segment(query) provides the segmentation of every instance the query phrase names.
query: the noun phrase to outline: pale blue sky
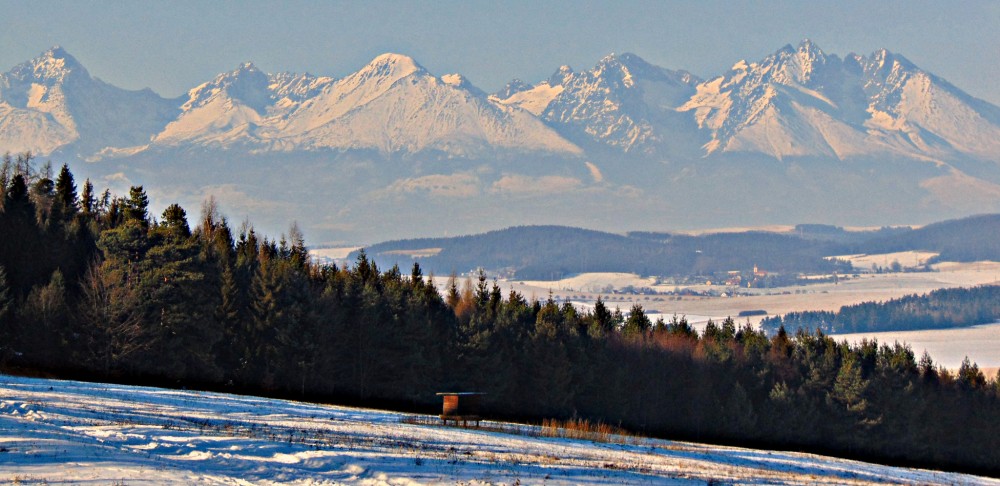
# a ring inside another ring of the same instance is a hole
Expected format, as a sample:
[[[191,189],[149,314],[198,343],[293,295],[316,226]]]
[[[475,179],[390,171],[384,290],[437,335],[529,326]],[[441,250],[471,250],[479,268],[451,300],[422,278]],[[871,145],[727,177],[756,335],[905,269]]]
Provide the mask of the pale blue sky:
[[[5,71],[58,43],[75,56],[96,76],[116,85],[132,89],[149,87],[165,96],[175,96],[249,59],[267,72],[288,71],[338,76],[352,72],[380,53],[391,51],[410,55],[436,75],[459,71],[484,90],[495,91],[515,76],[531,83],[547,77],[562,63],[578,69],[589,68],[609,52],[633,52],[655,64],[672,69],[686,69],[702,77],[719,74],[740,59],[757,60],[783,46],[809,37],[829,54],[868,53],[884,46],[974,95],[1000,105],[1000,2],[856,1],[837,2],[637,1],[628,2],[468,1],[307,2],[301,1],[206,2],[202,1],[0,1],[4,27],[0,29],[0,71]]]

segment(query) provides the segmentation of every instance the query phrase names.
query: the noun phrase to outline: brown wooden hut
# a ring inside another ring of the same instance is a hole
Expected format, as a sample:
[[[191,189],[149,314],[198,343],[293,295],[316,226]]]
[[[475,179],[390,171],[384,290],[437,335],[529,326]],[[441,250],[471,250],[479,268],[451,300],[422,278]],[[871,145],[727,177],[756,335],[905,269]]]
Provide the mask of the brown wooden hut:
[[[475,426],[478,427],[480,421],[479,410],[480,398],[485,393],[471,392],[442,392],[436,394],[443,397],[443,408],[440,417],[445,425],[450,421],[455,421],[456,425],[461,421],[463,426],[466,426],[468,422],[475,422]]]

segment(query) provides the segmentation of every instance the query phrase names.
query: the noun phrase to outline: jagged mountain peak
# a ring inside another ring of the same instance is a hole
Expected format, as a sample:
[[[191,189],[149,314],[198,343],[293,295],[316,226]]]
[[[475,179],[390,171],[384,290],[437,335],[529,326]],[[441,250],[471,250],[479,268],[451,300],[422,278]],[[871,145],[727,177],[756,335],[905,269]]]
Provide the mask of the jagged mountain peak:
[[[248,61],[240,64],[235,70],[219,74],[211,81],[203,84],[191,90],[187,102],[182,106],[182,110],[187,111],[196,106],[204,105],[214,99],[221,97],[229,97],[249,106],[259,113],[263,112],[271,101],[271,95],[269,91],[270,80],[268,75],[256,67],[253,63]]]
[[[238,65],[236,69],[219,75],[216,78],[216,82],[232,82],[239,79],[255,78],[259,79],[268,77],[268,75],[257,67],[252,61],[247,61]]]
[[[488,95],[484,92],[473,84],[463,75],[456,73],[442,75],[439,79],[445,84],[466,91],[474,95],[484,97]]]
[[[548,104],[542,114],[543,118],[580,140],[599,145],[609,146],[627,152],[639,151],[651,153],[661,146],[680,146],[672,128],[661,130],[662,126],[685,122],[675,109],[694,93],[694,85],[697,81],[690,73],[670,70],[653,65],[633,53],[612,53],[601,59],[592,70],[571,74],[567,68],[556,74],[563,79],[549,81],[565,87]]]
[[[819,46],[808,39],[804,39],[796,48],[788,44],[760,62],[753,65],[759,67],[763,78],[770,77],[773,81],[783,84],[789,84],[796,83],[804,85],[808,85],[818,71],[822,70],[829,62],[838,60],[834,57],[827,56]]]
[[[566,80],[570,78],[574,75],[573,69],[568,65],[562,65],[551,75],[547,81],[550,86],[560,86],[565,84]]]
[[[230,72],[220,75],[219,78],[228,78],[229,80],[244,79],[264,79],[268,78],[268,74],[261,70],[251,61],[247,61],[238,65],[236,69]]]
[[[901,70],[922,72],[922,70],[901,54],[894,53],[884,48],[875,51],[868,56],[860,58],[860,61],[866,71],[871,73],[880,72],[887,73],[893,70]]]
[[[14,67],[10,73],[13,78],[25,81],[29,80],[47,82],[62,82],[73,76],[79,76],[83,78],[90,78],[89,74],[79,61],[60,46],[56,45],[31,60]]]
[[[815,43],[808,39],[804,39],[798,46],[796,50],[797,56],[801,59],[808,59],[812,60],[823,59],[827,57],[826,53]]]
[[[798,50],[801,51],[809,51],[814,49],[818,51],[822,52],[816,44],[810,39],[805,38],[799,43]]]
[[[696,83],[700,80],[690,73],[682,70],[671,70],[651,64],[641,57],[633,53],[626,53],[620,54],[610,54],[601,59],[589,74],[597,78],[604,78],[609,82],[620,83],[627,88],[633,87],[638,79],[644,79],[656,82],[666,82],[681,85]]]
[[[628,52],[621,54],[611,53],[600,60],[596,65],[593,71],[595,75],[600,76],[602,73],[617,70],[627,74],[633,71],[641,71],[655,68],[637,55]]]
[[[494,93],[493,96],[499,99],[504,100],[509,98],[513,95],[530,89],[533,87],[522,81],[521,79],[515,78],[509,82],[501,89]]]

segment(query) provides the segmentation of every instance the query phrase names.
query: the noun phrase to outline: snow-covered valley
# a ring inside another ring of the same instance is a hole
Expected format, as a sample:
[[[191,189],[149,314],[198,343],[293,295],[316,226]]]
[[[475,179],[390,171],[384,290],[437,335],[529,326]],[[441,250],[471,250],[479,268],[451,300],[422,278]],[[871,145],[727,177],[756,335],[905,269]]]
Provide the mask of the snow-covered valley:
[[[962,474],[883,466],[801,453],[758,450],[636,438],[608,443],[538,436],[537,427],[519,426],[521,434],[441,427],[407,414],[213,393],[16,377],[0,375],[0,481],[20,484],[148,484],[170,483],[239,484],[675,484],[735,483],[752,484],[1000,484],[999,480]]]

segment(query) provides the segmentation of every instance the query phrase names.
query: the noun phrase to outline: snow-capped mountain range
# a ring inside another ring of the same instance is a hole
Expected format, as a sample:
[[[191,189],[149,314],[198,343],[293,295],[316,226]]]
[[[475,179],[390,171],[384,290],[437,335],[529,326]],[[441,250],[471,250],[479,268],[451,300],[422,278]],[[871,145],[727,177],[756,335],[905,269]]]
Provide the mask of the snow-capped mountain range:
[[[268,74],[247,63],[191,90],[179,110],[179,116],[151,137],[150,146],[200,145],[221,147],[246,146],[256,151],[332,150],[371,149],[387,154],[438,151],[458,157],[498,148],[531,151],[575,153],[580,151],[531,114],[491,102],[459,75],[433,76],[413,60],[399,54],[383,54],[357,72],[342,79],[290,74]]]
[[[634,229],[647,222],[693,226],[812,221],[852,224],[917,223],[1000,209],[1000,108],[970,95],[897,54],[882,49],[867,55],[833,56],[807,40],[754,62],[738,60],[728,72],[704,79],[685,71],[654,66],[634,54],[610,54],[586,71],[560,66],[549,78],[533,84],[515,79],[497,93],[487,94],[460,74],[434,75],[408,56],[384,53],[354,73],[341,78],[287,73],[270,74],[247,62],[170,100],[148,90],[124,91],[94,77],[66,51],[57,47],[0,75],[0,151],[28,151],[60,161],[84,160],[89,175],[151,184],[174,184],[166,193],[193,199],[216,193],[233,207],[275,212],[274,220],[287,220],[333,191],[325,227],[354,231],[370,223],[369,211],[391,213],[400,238],[416,236],[404,228],[420,217],[435,223],[419,227],[424,234],[483,231],[507,224],[551,223],[587,225],[596,216],[623,226],[601,225],[603,230]],[[262,203],[268,172],[289,164],[312,165],[295,192]],[[483,211],[504,212],[493,220],[478,217]],[[242,163],[239,175],[221,165]],[[455,214],[457,198],[469,206]]]
[[[198,146],[272,151],[365,149],[387,154],[434,152],[454,157],[479,156],[501,150],[577,155],[597,149],[628,154],[707,157],[717,153],[758,153],[779,159],[798,156],[845,158],[888,154],[943,162],[955,156],[1000,159],[1000,108],[968,95],[897,54],[879,50],[870,55],[829,56],[808,39],[796,47],[786,46],[759,62],[738,61],[726,74],[703,80],[687,72],[655,67],[633,54],[608,55],[591,70],[576,72],[563,65],[548,79],[533,85],[516,80],[497,93],[488,96],[459,74],[433,75],[408,56],[384,53],[358,71],[341,79],[305,74],[267,74],[248,62],[197,87],[180,99],[165,99],[150,91],[121,90],[95,78],[65,50],[56,47],[0,76],[0,148],[48,154],[64,149],[88,158],[98,152],[131,154],[152,147]]]

